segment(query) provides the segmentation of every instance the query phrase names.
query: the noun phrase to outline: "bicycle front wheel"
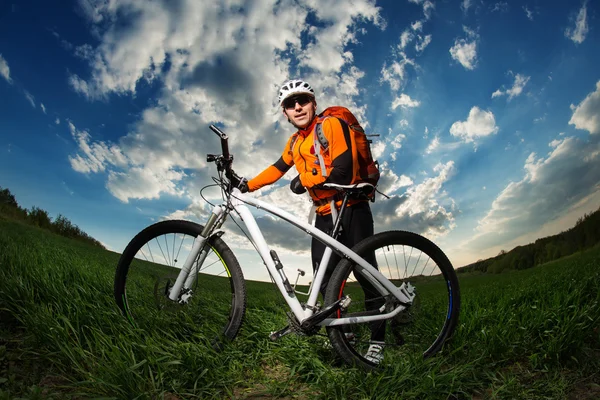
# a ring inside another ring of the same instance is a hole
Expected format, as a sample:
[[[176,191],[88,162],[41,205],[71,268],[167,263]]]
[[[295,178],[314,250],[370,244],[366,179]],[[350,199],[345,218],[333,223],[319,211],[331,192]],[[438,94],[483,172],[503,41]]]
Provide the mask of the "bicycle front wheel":
[[[209,239],[205,247],[207,252],[206,258],[197,257],[192,266],[192,270],[196,275],[196,279],[185,289],[180,292],[176,301],[172,301],[168,297],[172,287],[197,238],[203,230],[202,226],[188,221],[172,220],[157,223],[148,227],[142,231],[128,244],[119,261],[115,275],[114,294],[118,306],[133,325],[146,330],[156,330],[187,340],[194,339],[208,342],[214,349],[220,349],[224,342],[235,338],[239,330],[245,313],[246,299],[246,291],[244,278],[238,262],[230,248],[218,237],[214,236]]]
[[[444,343],[453,333],[459,318],[460,297],[458,281],[456,274],[448,258],[434,243],[417,234],[401,231],[388,231],[366,238],[354,247],[353,251],[377,267],[380,272],[398,288],[404,282],[413,286],[416,295],[411,305],[399,314],[386,320],[353,324],[327,328],[328,335],[334,348],[345,361],[368,371],[389,363],[399,362],[401,358],[428,357],[440,351]],[[325,304],[330,304],[348,294],[352,301],[348,309],[337,313],[337,317],[352,317],[369,316],[388,313],[400,304],[392,295],[382,295],[360,273],[359,267],[350,260],[342,260],[336,267],[327,288]]]

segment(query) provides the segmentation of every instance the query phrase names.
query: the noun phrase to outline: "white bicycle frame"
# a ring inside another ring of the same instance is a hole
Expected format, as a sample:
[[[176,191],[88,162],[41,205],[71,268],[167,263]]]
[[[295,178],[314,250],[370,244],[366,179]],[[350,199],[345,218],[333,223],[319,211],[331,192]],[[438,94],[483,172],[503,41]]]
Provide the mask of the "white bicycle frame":
[[[240,192],[236,187],[231,194],[231,204],[233,208],[241,217],[259,254],[264,262],[274,282],[300,324],[313,315],[326,268],[333,250],[340,252],[362,268],[361,273],[383,296],[390,294],[399,300],[400,304],[411,304],[415,294],[404,283],[398,288],[375,268],[353,251],[322,231],[275,206]],[[289,281],[285,283],[287,279],[282,269],[278,269],[263,235],[247,205],[264,210],[292,224],[322,242],[327,246],[312,284],[308,293],[309,298],[304,308],[293,291],[289,291]],[[204,248],[205,243],[215,230],[221,226],[226,216],[227,204],[214,206],[212,213],[203,231],[194,244],[168,297],[173,301],[177,301],[182,288],[188,289],[192,285],[199,267],[192,270],[192,266],[197,259],[200,266],[209,250]],[[328,318],[317,324],[321,326],[334,326],[348,324],[369,322],[391,318],[404,310],[407,306],[399,305],[389,313],[369,316],[334,318]],[[332,216],[335,222],[337,216],[337,211],[333,200],[331,204]],[[199,255],[201,248],[205,250]]]

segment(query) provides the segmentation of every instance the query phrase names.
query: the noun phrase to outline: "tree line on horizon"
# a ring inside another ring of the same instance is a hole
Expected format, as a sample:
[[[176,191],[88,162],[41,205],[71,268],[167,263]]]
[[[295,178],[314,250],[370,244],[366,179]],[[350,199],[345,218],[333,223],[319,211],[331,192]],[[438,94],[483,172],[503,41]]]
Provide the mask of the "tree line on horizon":
[[[529,268],[573,254],[593,247],[600,243],[600,208],[594,212],[586,214],[578,219],[573,227],[556,235],[541,238],[532,243],[522,246],[518,246],[507,252],[502,250],[497,256],[476,262],[460,268],[456,269],[456,273],[467,273],[471,272],[486,273],[499,273],[512,270],[521,270]]]
[[[4,188],[0,187],[0,215],[19,220],[68,238],[72,238],[105,249],[101,243],[83,231],[62,214],[58,214],[54,220],[50,217],[48,212],[40,208],[33,206],[30,210],[20,207],[15,197],[8,188]]]

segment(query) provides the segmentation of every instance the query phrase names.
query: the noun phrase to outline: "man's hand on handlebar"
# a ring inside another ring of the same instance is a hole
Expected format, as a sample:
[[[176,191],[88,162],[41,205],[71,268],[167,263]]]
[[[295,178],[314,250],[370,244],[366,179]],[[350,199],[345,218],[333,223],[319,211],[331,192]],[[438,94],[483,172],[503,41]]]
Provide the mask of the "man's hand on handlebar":
[[[246,178],[241,177],[238,175],[232,170],[231,169],[229,178],[232,186],[233,187],[237,188],[243,193],[249,192],[248,181]]]

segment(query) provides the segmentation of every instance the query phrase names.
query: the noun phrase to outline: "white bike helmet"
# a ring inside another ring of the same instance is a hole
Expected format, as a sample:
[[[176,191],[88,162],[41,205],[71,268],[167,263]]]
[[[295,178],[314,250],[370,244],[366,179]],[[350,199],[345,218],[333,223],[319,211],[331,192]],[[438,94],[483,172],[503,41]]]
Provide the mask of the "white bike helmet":
[[[315,95],[313,88],[306,82],[302,80],[288,80],[281,86],[278,97],[278,101],[280,106],[281,106],[284,100],[292,95],[300,93],[305,93],[311,95],[314,99]]]

